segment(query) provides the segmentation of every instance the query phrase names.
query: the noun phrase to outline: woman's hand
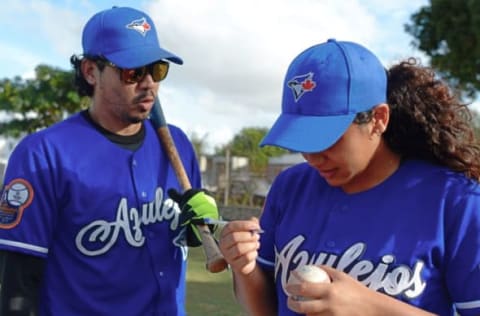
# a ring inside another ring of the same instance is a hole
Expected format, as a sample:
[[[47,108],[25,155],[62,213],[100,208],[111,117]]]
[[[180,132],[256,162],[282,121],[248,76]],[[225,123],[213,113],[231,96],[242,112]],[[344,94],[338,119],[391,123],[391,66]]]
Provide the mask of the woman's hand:
[[[219,247],[225,259],[234,271],[245,275],[249,274],[254,270],[256,263],[256,259],[258,255],[258,250],[260,245],[259,240],[260,237],[258,233],[260,230],[259,222],[257,218],[253,218],[249,220],[235,221],[230,222],[221,230],[219,241]]]

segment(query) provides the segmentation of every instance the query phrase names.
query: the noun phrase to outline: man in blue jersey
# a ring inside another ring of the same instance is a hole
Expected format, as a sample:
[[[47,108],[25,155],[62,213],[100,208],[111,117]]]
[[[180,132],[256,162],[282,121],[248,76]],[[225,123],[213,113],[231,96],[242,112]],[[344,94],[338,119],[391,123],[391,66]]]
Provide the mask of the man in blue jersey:
[[[334,315],[338,316],[367,315],[405,315],[478,316],[480,311],[480,147],[474,137],[469,110],[451,93],[451,89],[428,68],[420,66],[412,59],[403,61],[386,70],[374,54],[358,43],[330,40],[304,50],[292,61],[285,75],[281,114],[260,145],[277,146],[301,153],[306,161],[282,172],[271,185],[259,223],[255,220],[230,222],[221,232],[220,247],[233,272],[236,296],[250,315]],[[293,270],[305,264],[320,265],[329,275],[332,282],[292,284],[289,280]],[[266,231],[259,236],[250,232],[261,227]]]
[[[153,20],[145,13],[129,7],[115,7],[95,14],[85,25],[82,38],[83,54],[71,58],[79,94],[92,97],[88,109],[50,127],[24,138],[11,155],[0,200],[0,246],[5,262],[2,280],[1,315],[139,315],[185,315],[185,281],[187,246],[201,243],[190,219],[208,217],[219,218],[215,202],[196,189],[168,197],[167,190],[180,190],[179,182],[148,118],[161,82],[167,75],[170,63],[183,64],[182,59],[160,46]],[[200,173],[192,145],[179,127],[168,126],[193,187],[198,188],[201,184]]]

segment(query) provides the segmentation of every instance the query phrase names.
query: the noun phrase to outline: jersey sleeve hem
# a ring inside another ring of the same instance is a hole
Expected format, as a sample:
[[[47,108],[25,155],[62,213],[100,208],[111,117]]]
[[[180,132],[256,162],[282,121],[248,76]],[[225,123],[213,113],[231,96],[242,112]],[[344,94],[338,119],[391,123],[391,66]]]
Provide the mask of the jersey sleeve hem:
[[[462,313],[459,314],[464,315],[478,315],[480,312],[480,300],[473,300],[475,301],[457,302],[455,304],[456,308]]]
[[[43,247],[31,244],[15,241],[4,239],[0,239],[0,249],[19,252],[31,255],[42,257],[46,257],[48,253],[48,248]]]

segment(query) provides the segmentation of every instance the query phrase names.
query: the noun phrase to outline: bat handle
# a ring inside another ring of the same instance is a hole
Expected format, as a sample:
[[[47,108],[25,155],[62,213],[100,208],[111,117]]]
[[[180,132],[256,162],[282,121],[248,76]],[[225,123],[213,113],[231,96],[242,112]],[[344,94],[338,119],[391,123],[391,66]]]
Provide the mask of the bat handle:
[[[213,273],[217,273],[222,271],[226,269],[228,265],[223,256],[219,250],[218,246],[208,226],[206,225],[197,225],[198,230],[199,230],[206,258],[206,266],[207,270]]]
[[[158,98],[156,98],[154,106],[152,109],[151,118],[153,123],[157,130],[157,133],[178,180],[183,190],[185,191],[192,188],[191,184],[170,133]],[[220,272],[226,269],[228,265],[220,251],[217,243],[212,235],[208,226],[206,225],[197,225],[200,235],[206,259],[206,267],[208,271],[215,273]]]

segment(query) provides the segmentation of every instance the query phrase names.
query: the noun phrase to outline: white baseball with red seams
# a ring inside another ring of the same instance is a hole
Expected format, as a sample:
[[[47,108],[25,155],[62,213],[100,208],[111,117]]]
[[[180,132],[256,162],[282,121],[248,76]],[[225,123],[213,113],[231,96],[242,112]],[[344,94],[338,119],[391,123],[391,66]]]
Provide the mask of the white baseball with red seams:
[[[313,265],[304,265],[299,267],[294,270],[298,276],[298,278],[292,270],[288,280],[288,284],[296,284],[304,282],[319,283],[323,282],[326,283],[330,283],[331,280],[328,274],[321,268],[317,266]],[[293,299],[298,300],[310,300],[310,298],[301,296],[294,296]]]

